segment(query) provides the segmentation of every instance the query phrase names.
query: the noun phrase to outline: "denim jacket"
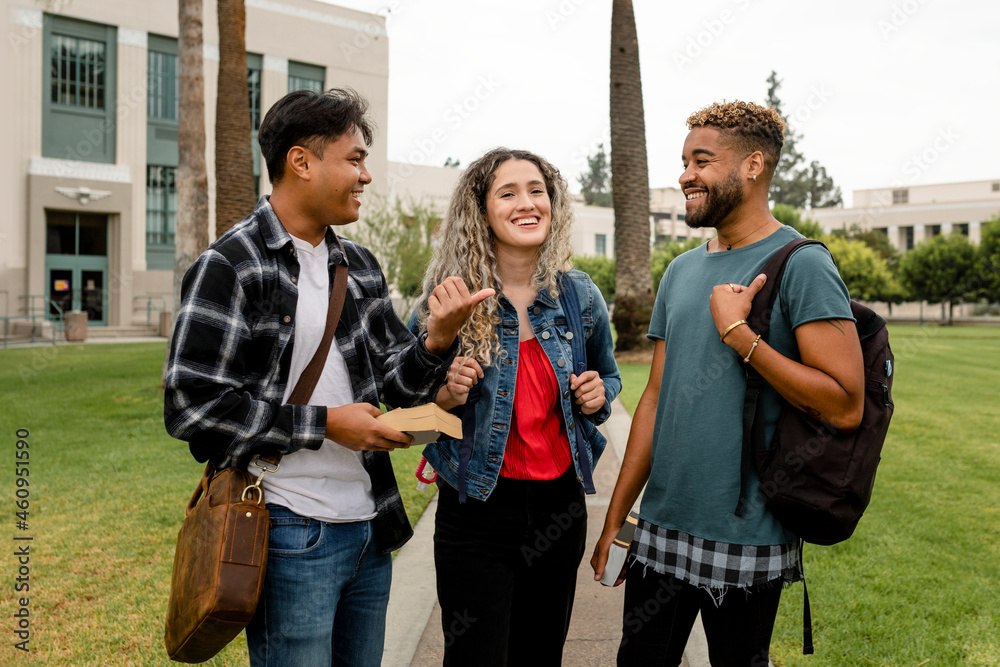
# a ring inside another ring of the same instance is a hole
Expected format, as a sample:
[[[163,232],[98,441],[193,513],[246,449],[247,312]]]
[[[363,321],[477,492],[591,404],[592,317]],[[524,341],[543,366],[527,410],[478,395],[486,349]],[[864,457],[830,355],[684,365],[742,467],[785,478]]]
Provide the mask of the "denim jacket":
[[[606,444],[606,439],[596,428],[610,417],[611,405],[621,388],[621,378],[613,353],[613,344],[607,307],[602,295],[586,273],[575,270],[568,273],[577,293],[586,340],[587,370],[596,370],[604,381],[605,405],[596,412],[580,418],[577,425],[572,409],[573,394],[569,389],[569,377],[573,368],[571,344],[567,337],[568,325],[559,300],[550,296],[547,290],[540,291],[528,312],[534,333],[551,364],[561,391],[560,402],[578,480],[583,480],[573,428],[582,427],[588,444],[587,460],[595,465]],[[517,311],[502,293],[497,297],[501,319],[497,332],[503,353],[495,356],[492,366],[484,368],[484,376],[480,381],[480,398],[476,406],[476,439],[466,475],[467,494],[484,501],[495,487],[500,471],[511,420],[518,363],[519,329]],[[430,443],[424,448],[424,456],[443,481],[458,489],[460,440],[448,439]],[[409,323],[411,330],[416,330],[416,310]],[[460,406],[453,411],[461,415],[465,406]]]

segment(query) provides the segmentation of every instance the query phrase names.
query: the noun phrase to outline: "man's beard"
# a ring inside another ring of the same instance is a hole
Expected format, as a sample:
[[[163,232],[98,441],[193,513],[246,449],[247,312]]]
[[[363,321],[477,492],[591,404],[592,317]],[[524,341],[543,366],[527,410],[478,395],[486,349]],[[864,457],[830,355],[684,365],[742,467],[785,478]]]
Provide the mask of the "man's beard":
[[[738,170],[734,169],[726,179],[715,187],[708,187],[708,192],[705,196],[706,201],[695,210],[687,214],[685,223],[692,228],[716,227],[743,202],[744,196],[738,174]]]

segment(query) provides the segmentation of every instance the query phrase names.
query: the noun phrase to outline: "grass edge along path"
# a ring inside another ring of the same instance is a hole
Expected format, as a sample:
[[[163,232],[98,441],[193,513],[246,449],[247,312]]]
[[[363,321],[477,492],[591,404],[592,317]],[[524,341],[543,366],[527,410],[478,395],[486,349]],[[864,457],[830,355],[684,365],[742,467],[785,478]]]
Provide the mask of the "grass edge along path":
[[[0,563],[0,637],[0,664],[39,665],[169,665],[162,638],[175,541],[187,502],[203,471],[184,443],[167,436],[163,424],[163,397],[159,380],[166,346],[162,342],[43,346],[0,350],[0,427],[6,464],[0,474],[6,508],[8,545],[30,544],[27,590],[15,591],[19,567],[10,545]],[[415,523],[433,494],[416,492],[414,473],[422,448],[393,452],[393,464],[410,520]],[[14,464],[18,431],[27,430],[28,456],[26,529],[17,529]],[[242,635],[206,665],[246,665],[245,641]],[[29,637],[26,653],[14,647],[18,619],[13,615],[26,608]],[[33,538],[15,542],[14,537]]]
[[[997,379],[1000,375],[1000,329],[983,327],[926,327],[890,325],[890,341],[897,361],[893,392],[896,407],[884,449],[871,503],[851,540],[829,547],[806,545],[804,555],[813,619],[816,655],[802,656],[802,588],[798,584],[784,590],[772,644],[772,660],[781,667],[836,667],[862,665],[913,667],[920,665],[995,666],[1000,650],[1000,512],[1000,403],[996,398]],[[624,402],[631,412],[648,380],[649,365],[622,364]]]

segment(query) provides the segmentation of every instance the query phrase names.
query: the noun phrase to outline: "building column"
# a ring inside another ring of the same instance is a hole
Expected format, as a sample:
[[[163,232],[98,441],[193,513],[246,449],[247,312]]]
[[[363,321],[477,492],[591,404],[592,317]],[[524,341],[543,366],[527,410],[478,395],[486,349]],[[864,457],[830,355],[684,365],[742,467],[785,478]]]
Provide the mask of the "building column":
[[[904,250],[904,246],[905,240],[900,237],[900,228],[896,225],[891,225],[886,228],[887,232],[887,236],[891,244],[896,250],[900,251]]]
[[[981,241],[982,225],[982,221],[969,221],[969,241],[974,244],[979,244]]]
[[[146,271],[145,188],[147,151],[148,55],[148,32],[141,30],[119,27],[117,32],[118,50],[117,76],[118,80],[116,147],[116,162],[129,168],[134,183],[130,205],[122,211],[116,224],[111,224],[110,229],[118,235],[116,259],[109,251],[109,274],[108,279],[109,311],[115,312],[114,323],[123,326],[131,324],[134,309],[135,273]]]
[[[288,93],[288,59],[264,53],[261,78],[261,115],[262,119],[272,105]],[[262,157],[261,162],[259,190],[262,194],[269,193],[271,189],[268,173]]]

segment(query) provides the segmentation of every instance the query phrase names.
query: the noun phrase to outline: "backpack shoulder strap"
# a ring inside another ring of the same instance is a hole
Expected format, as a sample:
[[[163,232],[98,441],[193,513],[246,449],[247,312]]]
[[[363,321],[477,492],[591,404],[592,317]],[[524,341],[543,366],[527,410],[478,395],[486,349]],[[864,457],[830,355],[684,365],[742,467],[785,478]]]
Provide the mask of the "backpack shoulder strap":
[[[752,331],[760,335],[762,340],[767,341],[771,316],[788,259],[793,252],[806,245],[823,244],[819,241],[803,238],[791,241],[775,252],[761,270],[767,277],[764,285],[754,298],[747,321]],[[753,445],[762,441],[764,437],[762,420],[755,419],[759,403],[763,380],[759,373],[749,364],[744,364],[744,370],[748,381],[744,399],[742,419],[743,429],[741,459],[741,482],[738,502],[734,512],[738,517],[743,515],[747,499],[747,482],[753,458]]]
[[[587,370],[585,333],[582,322],[578,296],[572,280],[567,273],[561,273],[559,277],[560,304],[566,318],[569,331],[572,335],[570,339],[573,357],[573,372],[578,376]],[[592,477],[592,468],[586,448],[586,442],[582,426],[578,425],[568,424],[568,431],[575,431],[577,450],[581,472],[586,493],[591,494],[596,493]],[[574,422],[578,422],[582,416],[576,403],[571,400]]]
[[[768,337],[771,316],[788,259],[798,249],[807,245],[824,245],[821,241],[804,238],[799,238],[788,243],[774,253],[761,270],[767,277],[765,284],[753,299],[751,310],[747,318],[750,328],[755,332],[761,335],[762,340],[767,341]]]

